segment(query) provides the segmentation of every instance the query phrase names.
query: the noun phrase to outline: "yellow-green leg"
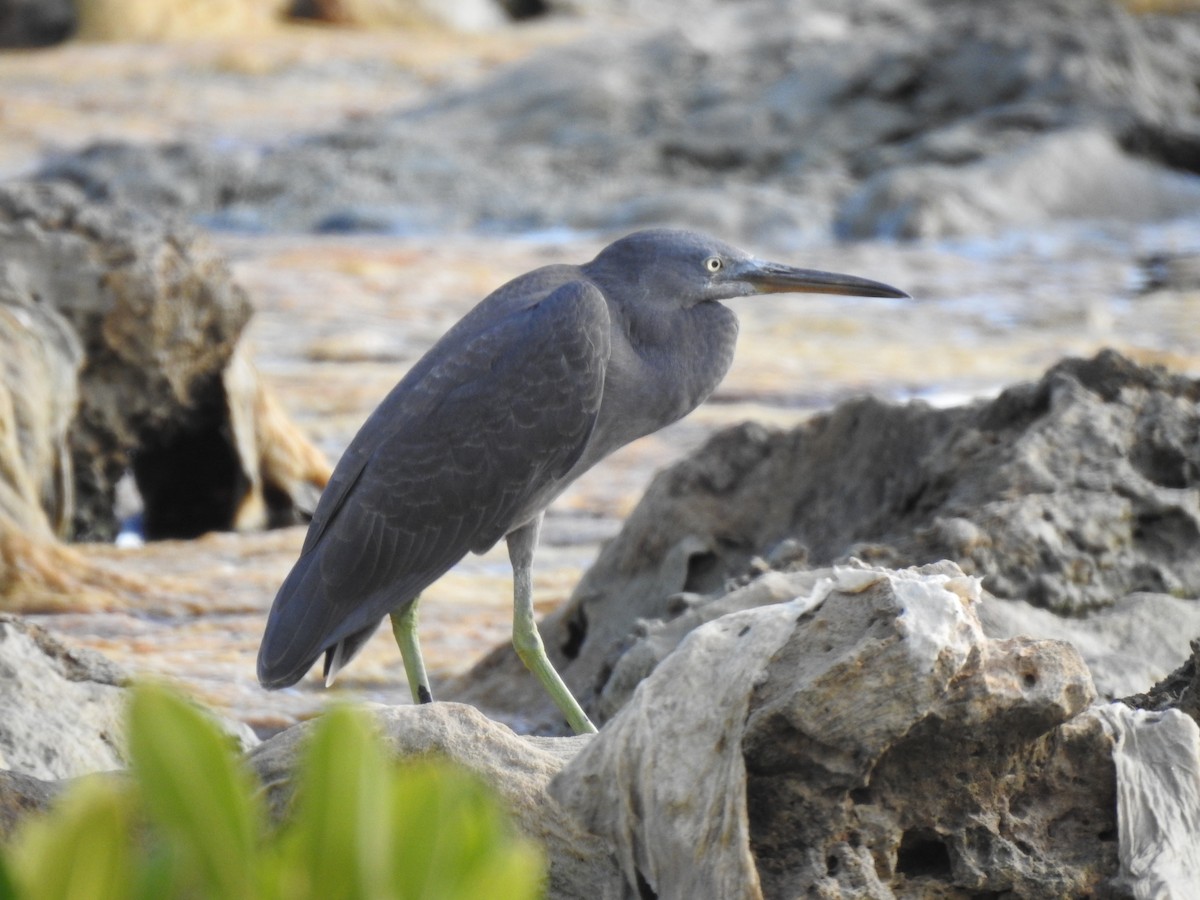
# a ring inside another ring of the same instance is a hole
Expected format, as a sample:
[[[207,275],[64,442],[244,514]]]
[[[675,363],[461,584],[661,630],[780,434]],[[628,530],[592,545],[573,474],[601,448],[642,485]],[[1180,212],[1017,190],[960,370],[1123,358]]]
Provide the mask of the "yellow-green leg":
[[[433,700],[419,644],[417,610],[420,597],[417,597],[403,612],[390,614],[391,623],[394,637],[400,650],[414,703],[429,703]]]
[[[532,597],[532,558],[538,539],[542,518],[540,513],[535,520],[508,535],[507,543],[514,576],[514,599],[513,644],[520,659],[534,675],[566,718],[571,727],[577,734],[595,733],[596,729],[548,659],[534,617]]]

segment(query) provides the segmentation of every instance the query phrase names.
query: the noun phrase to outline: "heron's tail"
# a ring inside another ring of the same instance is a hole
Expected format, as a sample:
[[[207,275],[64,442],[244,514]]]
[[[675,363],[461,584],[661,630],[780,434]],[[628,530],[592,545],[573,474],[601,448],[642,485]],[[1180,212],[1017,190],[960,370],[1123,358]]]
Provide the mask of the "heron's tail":
[[[284,688],[295,684],[307,673],[326,647],[327,631],[320,619],[320,598],[311,596],[313,592],[308,582],[308,574],[317,554],[305,554],[300,557],[278,591],[270,611],[257,658],[257,676],[261,685],[268,689]]]
[[[379,627],[380,622],[376,622],[370,626],[343,639],[325,650],[324,677],[326,687],[331,687],[341,669],[353,659]]]

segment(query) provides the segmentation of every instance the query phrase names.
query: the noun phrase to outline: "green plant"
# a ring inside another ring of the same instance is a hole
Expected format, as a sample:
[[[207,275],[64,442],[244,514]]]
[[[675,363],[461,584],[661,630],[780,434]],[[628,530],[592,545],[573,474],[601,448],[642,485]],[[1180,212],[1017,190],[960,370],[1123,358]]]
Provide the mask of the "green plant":
[[[541,894],[543,875],[540,855],[515,833],[490,792],[472,775],[437,759],[399,765],[391,759],[363,713],[336,707],[316,723],[294,776],[297,792],[290,815],[281,827],[269,827],[261,796],[224,734],[200,712],[163,687],[142,685],[134,690],[129,711],[130,776],[91,776],[72,786],[48,814],[28,821],[0,859],[0,900],[111,900],[115,898],[285,898],[333,900],[465,900],[484,897],[531,898]]]

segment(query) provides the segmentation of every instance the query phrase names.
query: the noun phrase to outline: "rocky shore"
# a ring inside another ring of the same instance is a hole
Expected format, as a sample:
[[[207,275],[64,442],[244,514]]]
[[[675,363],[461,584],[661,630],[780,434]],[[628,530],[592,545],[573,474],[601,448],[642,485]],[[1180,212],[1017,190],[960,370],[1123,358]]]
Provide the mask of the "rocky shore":
[[[7,109],[0,126],[0,351],[0,836],[52,801],[64,779],[125,764],[122,710],[130,678],[165,675],[218,712],[284,815],[298,746],[328,697],[312,679],[277,695],[256,687],[252,660],[272,594],[300,547],[304,517],[352,433],[392,384],[448,326],[497,284],[540,264],[584,261],[614,234],[650,223],[704,228],[769,256],[900,284],[912,302],[780,297],[741,304],[741,355],[724,386],[696,415],[619,453],[570,489],[551,511],[534,575],[546,647],[601,734],[573,739],[507,645],[510,588],[503,550],[465,561],[423,601],[423,638],[439,704],[413,708],[391,638],[377,636],[332,696],[385,703],[373,715],[399,756],[439,751],[484,775],[548,854],[550,897],[1181,897],[1200,880],[1200,657],[1200,161],[1200,21],[1193,12],[1136,14],[1113,2],[862,0],[838,6],[770,1],[627,4],[547,3],[544,15],[517,26],[498,8],[482,34],[424,21],[419,32],[292,31],[179,45],[70,44],[0,57]],[[73,27],[43,15],[45,35]]]

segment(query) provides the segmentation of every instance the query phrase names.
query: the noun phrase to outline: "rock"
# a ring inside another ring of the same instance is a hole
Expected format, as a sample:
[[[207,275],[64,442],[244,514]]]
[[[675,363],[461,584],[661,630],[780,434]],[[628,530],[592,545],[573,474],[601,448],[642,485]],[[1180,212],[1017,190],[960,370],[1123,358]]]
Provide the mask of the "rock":
[[[0,49],[37,47],[55,44],[66,39],[75,28],[75,14],[74,3],[69,0],[0,0]]]
[[[0,190],[0,284],[27,309],[40,308],[64,335],[54,338],[65,348],[83,346],[76,411],[72,410],[68,438],[74,469],[75,503],[72,536],[108,540],[116,534],[115,485],[131,467],[145,503],[145,527],[149,537],[190,537],[211,530],[264,521],[294,521],[295,507],[307,505],[328,477],[328,464],[290,426],[237,348],[251,309],[247,296],[231,277],[223,259],[201,236],[123,207],[94,205],[67,185],[9,183]],[[76,388],[70,384],[50,408],[61,420]],[[36,369],[26,373],[6,372],[6,382],[19,384],[39,376]],[[55,384],[70,380],[69,365],[60,362]],[[54,469],[40,459],[43,484]]]
[[[1200,634],[1200,604],[1159,594],[1134,594],[1120,600],[1110,608],[1098,610],[1085,617],[1062,617],[1019,600],[1001,601],[986,595],[976,610],[986,635],[994,640],[1027,637],[1056,640],[1071,644],[1086,664],[1098,696],[1106,700],[1122,698],[1162,679],[1188,652],[1190,634]],[[694,628],[728,613],[783,602],[832,575],[830,568],[789,573],[770,572],[720,597],[700,597],[680,615],[636,624],[600,689],[596,707],[599,719],[607,722],[625,705],[636,688]],[[1159,707],[1130,699],[1125,702],[1151,709]]]
[[[641,621],[636,625],[605,680],[597,702],[597,711],[602,722],[611,719],[629,700],[637,686],[665,659],[676,649],[681,641],[695,628],[729,614],[755,608],[787,602],[797,596],[810,594],[834,573],[830,568],[791,573],[768,572],[743,587],[716,598],[706,598],[700,595],[680,614],[659,620]]]
[[[1108,700],[1119,699],[1142,691],[1165,678],[1190,652],[1189,637],[1200,634],[1200,603],[1161,594],[1137,593],[1118,599],[1111,607],[1094,611],[1083,617],[1061,616],[1019,600],[990,600],[979,607],[979,617],[989,638],[1009,638],[1023,635],[1069,642],[1076,648],[1087,665],[1100,698]]]
[[[229,151],[185,142],[158,147],[106,143],[46,164],[40,177],[71,180],[96,197],[123,198],[149,208],[170,207],[227,227],[281,229],[377,228],[402,233],[460,230],[625,229],[647,224],[684,224],[755,242],[839,231],[842,235],[939,236],[1011,228],[1063,217],[1138,220],[1192,213],[1200,199],[1200,95],[1191,73],[1200,65],[1200,22],[1193,17],[1132,16],[1115,0],[1006,0],[981,6],[943,0],[859,0],[834,6],[817,2],[578,3],[556,0],[595,14],[594,33],[579,43],[542,52],[469,89],[436,94],[422,105],[384,115],[359,117],[332,131],[266,149]]]
[[[546,849],[550,863],[548,897],[585,900],[620,896],[621,879],[607,844],[583,831],[546,793],[549,781],[589,738],[532,739],[519,737],[506,727],[489,720],[473,708],[453,703],[439,703],[414,706],[373,708],[375,724],[388,745],[401,758],[435,753],[471,770],[500,794],[523,832]],[[250,763],[265,787],[268,802],[275,816],[283,816],[293,791],[291,773],[310,726],[297,725],[262,743],[249,756]]]
[[[71,457],[67,444],[69,426],[75,415],[78,398],[77,379],[84,352],[72,327],[39,294],[21,283],[21,274],[0,261],[0,349],[4,361],[0,383],[0,512],[0,531],[16,530],[36,539],[48,540],[68,530],[74,507],[74,482]]]
[[[122,670],[98,653],[64,644],[39,627],[8,614],[0,613],[0,768],[45,780],[63,779],[93,772],[122,769],[126,762],[124,745],[126,688],[130,679]],[[259,742],[251,729],[242,723],[219,719],[215,720],[245,750]]]
[[[183,233],[173,233],[129,210],[91,205],[77,192],[58,186],[15,184],[0,191],[0,234],[9,280],[21,279],[30,293],[41,297],[75,328],[86,351],[78,417],[71,437],[79,488],[76,532],[84,536],[111,537],[117,524],[112,520],[113,490],[136,447],[152,458],[161,445],[171,445],[181,432],[221,417],[220,375],[251,312],[248,297],[232,282],[224,263],[208,245]]]
[[[931,238],[1043,226],[1059,220],[1099,220],[1158,221],[1191,214],[1200,204],[1200,178],[1164,170],[1161,166],[1123,150],[1115,134],[1092,127],[1055,131],[968,165],[953,166],[931,163],[889,169],[870,179],[842,205],[834,228],[846,237]]]
[[[240,531],[295,524],[300,518],[310,517],[332,470],[328,460],[289,419],[275,395],[259,377],[240,344],[224,370],[222,379],[233,442],[241,472],[248,482],[233,518],[233,526]]]
[[[1090,360],[1065,360],[1037,382],[1009,388],[993,401],[937,410],[919,402],[899,406],[871,398],[851,400],[788,433],[748,424],[721,432],[690,457],[657,477],[619,535],[605,547],[566,604],[541,623],[543,638],[556,667],[590,713],[613,713],[639,666],[620,657],[635,641],[638,620],[669,620],[656,639],[674,641],[709,615],[700,608],[682,616],[670,599],[682,592],[720,597],[728,585],[777,548],[801,544],[813,569],[857,556],[896,567],[952,559],[994,595],[1077,616],[1122,602],[1109,621],[1133,628],[1156,610],[1192,608],[1164,599],[1149,601],[1146,613],[1129,611],[1140,601],[1123,599],[1136,592],[1200,597],[1200,447],[1193,438],[1200,430],[1200,382],[1137,365],[1109,350]],[[453,687],[453,698],[477,704],[522,728],[553,732],[562,728],[557,713],[508,647],[501,647]],[[1105,694],[1129,693],[1129,677],[1157,678],[1186,654],[1187,630],[1124,675],[1114,671],[1112,653],[1132,648],[1099,640],[1099,624],[1073,634],[1092,646],[1094,663],[1107,656]],[[614,672],[626,685],[601,700]],[[751,601],[734,594],[719,609]],[[1010,614],[1008,628],[1023,632],[1019,617]]]
[[[1146,691],[1124,698],[1124,702],[1133,708],[1154,711],[1177,709],[1200,723],[1200,638],[1195,638],[1190,642],[1191,654],[1176,670]]]
[[[1114,739],[1113,756],[1116,772],[1121,878],[1118,883],[1138,898],[1169,897],[1187,893],[1200,883],[1200,845],[1193,839],[1200,826],[1200,732],[1195,721],[1174,708],[1154,713],[1113,704],[1096,713]]]
[[[841,569],[814,584],[805,573],[795,574],[797,597],[790,602],[733,613],[697,628],[639,687],[629,704],[553,779],[550,792],[592,831],[615,844],[626,882],[625,896],[824,897],[946,896],[990,892],[1029,896],[1077,896],[1104,890],[1118,874],[1116,795],[1110,740],[1096,717],[1081,714],[1094,697],[1087,670],[1071,646],[1053,641],[987,639],[974,613],[979,583],[946,565],[924,570]]]
[[[6,842],[14,833],[18,825],[28,816],[48,810],[61,789],[61,784],[56,781],[47,781],[17,772],[0,770],[0,842]]]
[[[1153,255],[1141,261],[1143,280],[1142,293],[1152,293],[1158,291],[1200,292],[1200,253],[1162,252]]]
[[[452,703],[372,708],[375,725],[398,758],[442,755],[474,772],[498,792],[527,836],[543,845],[551,867],[545,893],[551,898],[720,897],[912,897],[1010,894],[1025,897],[1100,896],[1181,896],[1200,874],[1200,854],[1191,838],[1200,822],[1200,728],[1176,709],[1152,714],[1117,705],[1096,710],[1089,674],[1075,650],[1063,642],[986,638],[977,616],[981,585],[949,562],[900,572],[858,565],[814,572],[768,572],[744,587],[749,596],[786,596],[784,601],[726,613],[692,630],[597,736],[523,739],[470,707]],[[73,654],[9,616],[0,620],[0,675],[10,644],[38,645],[39,652],[18,654],[41,685],[51,680],[35,669],[49,659],[57,679],[114,687],[122,676],[92,654]],[[312,725],[303,723],[253,748],[248,756],[274,818],[287,816],[296,762]],[[0,771],[0,833],[50,802],[60,785],[37,777]],[[75,709],[59,695],[48,709]],[[14,718],[0,709],[0,732]]]
[[[97,653],[68,648],[39,628],[10,615],[0,614],[0,710],[0,768],[47,780],[121,768],[125,761],[120,745],[123,732],[125,675]]]
[[[1001,601],[986,595],[976,610],[986,635],[994,639],[1029,637],[1062,641],[1073,645],[1086,664],[1099,697],[1108,701],[1132,695],[1161,679],[1188,654],[1188,635],[1200,633],[1200,604],[1159,594],[1134,594],[1117,601],[1113,607],[1097,611],[1085,617],[1062,617],[1019,600]],[[605,680],[596,707],[600,720],[609,720],[627,701],[640,682],[696,627],[728,613],[782,602],[832,574],[830,569],[815,569],[797,573],[768,572],[745,586],[715,598],[702,598],[681,615],[637,624]]]
[[[68,438],[78,401],[77,379],[83,352],[73,328],[37,293],[29,290],[21,272],[0,262],[0,524],[0,602],[7,606],[17,601],[26,609],[55,609],[67,604],[79,608],[111,603],[114,593],[135,586],[133,580],[94,565],[58,541],[71,529],[75,505],[75,484]]]
[[[506,23],[505,11],[501,5],[490,0],[470,0],[448,4],[424,0],[313,0],[308,10],[304,10],[310,17],[337,24],[373,28],[428,28],[438,26],[466,32],[478,32],[497,28]]]
[[[244,37],[249,34],[268,32],[278,23],[288,5],[287,0],[207,0],[199,4],[186,0],[77,0],[78,37],[83,40],[108,41],[130,41],[195,40],[199,38]]]

